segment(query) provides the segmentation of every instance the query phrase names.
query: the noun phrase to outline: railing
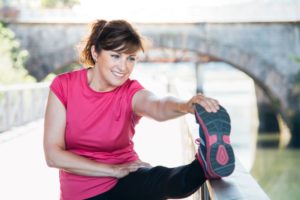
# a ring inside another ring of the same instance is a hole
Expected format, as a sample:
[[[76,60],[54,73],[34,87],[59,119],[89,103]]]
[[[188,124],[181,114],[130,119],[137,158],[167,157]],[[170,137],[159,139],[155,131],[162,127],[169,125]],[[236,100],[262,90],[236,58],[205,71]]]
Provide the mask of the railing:
[[[49,83],[35,83],[37,84],[14,85],[12,86],[0,87],[0,133],[4,131],[9,129],[14,126],[18,126],[26,123],[43,117],[44,113],[46,100],[48,93],[48,87]]]

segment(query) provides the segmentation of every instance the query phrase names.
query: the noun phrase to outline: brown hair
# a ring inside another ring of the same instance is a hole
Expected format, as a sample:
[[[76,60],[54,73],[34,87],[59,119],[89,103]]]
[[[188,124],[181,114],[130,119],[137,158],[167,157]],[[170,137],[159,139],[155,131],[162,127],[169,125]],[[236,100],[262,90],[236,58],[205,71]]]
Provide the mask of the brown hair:
[[[138,33],[132,26],[131,24],[124,20],[114,20],[110,21],[102,20],[98,20],[92,24],[91,29],[90,35],[86,39],[84,42],[84,47],[80,54],[80,62],[89,66],[93,66],[95,63],[91,54],[91,49],[94,44],[97,53],[100,53],[102,49],[105,50],[112,50],[124,53],[132,53],[136,52],[140,50],[144,51],[143,39]]]

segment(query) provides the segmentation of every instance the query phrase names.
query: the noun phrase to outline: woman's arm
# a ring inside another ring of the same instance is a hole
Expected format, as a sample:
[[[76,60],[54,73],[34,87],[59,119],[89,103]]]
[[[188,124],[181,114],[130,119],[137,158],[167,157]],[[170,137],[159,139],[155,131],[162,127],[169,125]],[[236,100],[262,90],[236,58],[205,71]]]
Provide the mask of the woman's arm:
[[[48,166],[62,169],[76,174],[88,176],[105,176],[121,178],[131,172],[136,171],[140,167],[144,167],[148,165],[144,162],[138,161],[134,162],[120,165],[112,165],[101,163],[94,161],[88,159],[65,150],[65,143],[64,136],[65,138],[66,115],[66,111],[63,105],[52,91],[50,91],[47,104],[45,117],[44,128],[44,149],[46,161]]]
[[[202,94],[198,94],[194,96],[188,101],[181,100],[171,96],[162,98],[157,97],[153,93],[149,91],[144,89],[137,92],[134,96],[132,102],[133,111],[140,116],[146,116],[154,119],[158,121],[163,121],[175,118],[183,115],[189,113],[194,113],[194,104],[199,104],[205,108],[209,112],[216,112],[219,108],[219,104],[217,100],[210,98],[206,97]]]

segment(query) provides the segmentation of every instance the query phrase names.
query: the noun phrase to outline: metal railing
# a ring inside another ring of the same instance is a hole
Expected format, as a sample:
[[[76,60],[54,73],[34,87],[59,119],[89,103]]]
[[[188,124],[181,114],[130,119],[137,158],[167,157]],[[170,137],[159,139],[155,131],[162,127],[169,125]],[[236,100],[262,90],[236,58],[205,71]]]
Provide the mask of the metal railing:
[[[48,94],[49,88],[48,90],[49,83],[37,83],[33,84],[15,85],[10,86],[0,87],[0,133],[9,129],[14,126],[18,126],[26,123],[43,117],[45,108],[46,101]]]

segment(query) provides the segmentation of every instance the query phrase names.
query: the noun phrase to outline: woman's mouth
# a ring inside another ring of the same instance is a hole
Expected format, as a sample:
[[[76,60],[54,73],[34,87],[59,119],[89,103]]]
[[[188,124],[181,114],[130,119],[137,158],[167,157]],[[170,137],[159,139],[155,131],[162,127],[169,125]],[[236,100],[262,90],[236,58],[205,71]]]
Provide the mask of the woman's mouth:
[[[119,78],[123,78],[125,75],[125,73],[120,72],[116,71],[112,71],[112,74],[117,77]]]

